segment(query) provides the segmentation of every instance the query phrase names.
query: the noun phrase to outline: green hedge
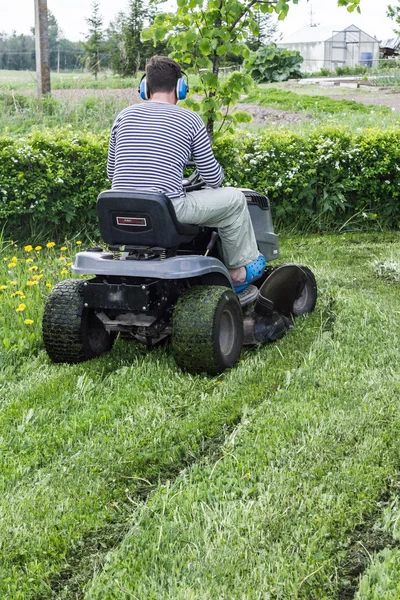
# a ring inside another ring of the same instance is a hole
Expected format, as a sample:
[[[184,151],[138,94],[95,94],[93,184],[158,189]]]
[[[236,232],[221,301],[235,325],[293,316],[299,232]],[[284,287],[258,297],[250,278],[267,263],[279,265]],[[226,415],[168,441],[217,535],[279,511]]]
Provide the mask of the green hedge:
[[[227,137],[216,144],[216,152],[225,167],[225,182],[266,192],[272,202],[275,221],[285,227],[294,227],[300,230],[317,231],[339,227],[350,219],[357,217],[357,223],[377,221],[382,228],[398,228],[400,221],[400,130],[365,130],[359,133],[353,133],[337,128],[324,128],[305,136],[285,131],[270,132],[260,135],[245,133],[241,136]]]
[[[270,132],[260,135],[244,132],[222,138],[215,143],[215,152],[225,169],[225,183],[267,192],[272,202],[275,221],[280,226],[311,230],[322,230],[340,226],[349,219],[354,222],[377,220],[383,227],[398,228],[400,220],[400,130],[368,130],[353,134],[337,128],[324,128],[306,136],[285,131]],[[38,132],[21,139],[0,138],[0,224],[15,232],[28,223],[38,226],[53,224],[60,228],[75,229],[96,224],[95,201],[99,192],[111,186],[106,176],[107,135],[93,135],[87,132],[79,133],[59,129],[46,132]]]
[[[65,129],[53,129],[43,132],[37,132],[23,138],[0,138],[0,221],[13,231],[33,220],[38,225],[48,226],[52,224],[68,228],[79,227],[96,222],[95,202],[99,191],[111,187],[106,175],[107,137],[88,133],[75,133]]]

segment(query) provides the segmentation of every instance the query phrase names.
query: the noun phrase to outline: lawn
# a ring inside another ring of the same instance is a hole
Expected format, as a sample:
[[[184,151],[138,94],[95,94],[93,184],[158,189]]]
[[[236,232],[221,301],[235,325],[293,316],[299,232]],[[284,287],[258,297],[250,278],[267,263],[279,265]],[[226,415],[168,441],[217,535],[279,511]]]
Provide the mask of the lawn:
[[[380,589],[388,589],[387,576],[396,564],[397,506],[400,418],[400,379],[398,374],[400,241],[398,233],[285,237],[281,240],[282,260],[306,263],[315,271],[321,292],[315,314],[300,319],[280,343],[243,352],[238,366],[218,378],[182,374],[175,365],[167,347],[148,352],[139,344],[119,341],[108,356],[76,366],[50,364],[40,342],[40,319],[47,286],[68,275],[68,264],[80,239],[46,248],[46,240],[36,240],[33,249],[2,244],[0,273],[3,308],[0,319],[3,370],[0,375],[1,468],[0,483],[0,598],[18,600],[61,598],[76,599],[265,599],[305,598],[314,600],[353,597],[358,587],[360,573],[365,573],[359,598],[370,599],[378,576]],[[9,314],[18,319],[19,337],[29,337],[27,344],[3,344],[10,331]],[[375,571],[364,570],[376,555]],[[26,298],[11,297],[19,290]]]

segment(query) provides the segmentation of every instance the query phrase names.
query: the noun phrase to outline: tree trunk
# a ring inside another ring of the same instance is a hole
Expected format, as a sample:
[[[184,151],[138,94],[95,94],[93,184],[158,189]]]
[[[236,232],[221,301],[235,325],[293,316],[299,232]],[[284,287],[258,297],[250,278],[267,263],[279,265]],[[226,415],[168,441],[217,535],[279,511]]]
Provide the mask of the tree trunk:
[[[219,75],[220,59],[215,50],[212,59],[212,72],[214,76],[218,79]],[[206,128],[211,144],[213,143],[214,133],[214,120],[209,117],[206,124]],[[220,28],[222,23],[221,15],[219,15],[215,23],[215,28]],[[211,91],[208,97],[215,97],[215,91]]]

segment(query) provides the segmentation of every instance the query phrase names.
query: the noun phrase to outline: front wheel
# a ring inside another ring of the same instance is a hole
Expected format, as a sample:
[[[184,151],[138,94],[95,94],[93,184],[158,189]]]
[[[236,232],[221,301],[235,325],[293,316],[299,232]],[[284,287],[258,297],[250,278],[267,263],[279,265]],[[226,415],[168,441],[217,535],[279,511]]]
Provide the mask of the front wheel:
[[[84,307],[83,296],[83,288],[84,282],[76,279],[62,281],[56,285],[48,297],[45,305],[42,326],[43,343],[50,358],[53,362],[77,363],[97,357],[111,349],[116,335],[107,332],[93,310]]]
[[[243,316],[239,301],[236,294],[228,288],[220,286],[196,286],[185,292],[179,299],[174,310],[172,326],[172,349],[176,362],[183,370],[193,373],[205,372],[213,375],[233,366],[237,361],[241,351],[243,340]]]

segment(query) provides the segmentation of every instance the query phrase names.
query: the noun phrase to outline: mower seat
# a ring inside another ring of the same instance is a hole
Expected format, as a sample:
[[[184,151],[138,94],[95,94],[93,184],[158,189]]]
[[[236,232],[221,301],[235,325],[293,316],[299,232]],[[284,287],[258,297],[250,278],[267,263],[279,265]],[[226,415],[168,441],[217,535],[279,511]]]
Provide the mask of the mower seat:
[[[123,246],[173,248],[185,243],[189,243],[201,231],[197,225],[181,224],[177,219],[172,202],[165,194],[155,192],[134,190],[130,191],[108,190],[99,194],[97,201],[97,210],[100,232],[103,239],[110,246],[118,245]]]

